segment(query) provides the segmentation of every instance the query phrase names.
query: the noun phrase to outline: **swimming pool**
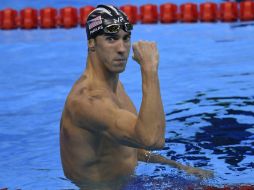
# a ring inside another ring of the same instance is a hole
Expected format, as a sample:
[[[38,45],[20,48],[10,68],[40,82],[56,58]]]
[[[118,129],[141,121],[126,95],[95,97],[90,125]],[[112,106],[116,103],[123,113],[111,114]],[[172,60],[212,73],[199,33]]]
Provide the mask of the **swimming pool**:
[[[160,53],[160,67],[159,72],[161,84],[162,97],[167,121],[166,147],[158,153],[183,163],[215,171],[215,179],[207,181],[201,181],[164,165],[140,163],[136,170],[137,177],[126,189],[162,189],[204,184],[220,185],[227,184],[254,184],[254,123],[254,57],[253,53],[254,45],[254,26],[234,27],[230,24],[182,24],[178,23],[171,25],[136,25],[132,37],[133,42],[141,39],[157,41]],[[7,187],[11,189],[75,189],[77,188],[64,177],[61,166],[59,152],[59,122],[65,98],[74,82],[84,70],[87,47],[84,29],[77,28],[68,30],[61,29],[49,30],[31,30],[0,31],[0,50],[1,54],[0,69],[0,86],[1,90],[0,99],[0,118],[1,122],[0,135],[0,188]],[[141,101],[141,77],[138,65],[130,59],[126,71],[121,77],[122,83],[138,109]]]

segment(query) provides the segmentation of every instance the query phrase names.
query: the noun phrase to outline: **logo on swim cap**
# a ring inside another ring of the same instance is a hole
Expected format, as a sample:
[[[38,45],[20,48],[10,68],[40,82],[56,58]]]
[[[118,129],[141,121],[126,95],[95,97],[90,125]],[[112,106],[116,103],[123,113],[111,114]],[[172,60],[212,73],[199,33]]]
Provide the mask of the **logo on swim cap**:
[[[101,16],[97,16],[99,17],[95,17],[95,18],[90,20],[88,24],[88,26],[90,34],[91,35],[96,32],[102,29],[103,29],[102,24],[102,20]]]
[[[90,39],[102,34],[107,33],[108,30],[105,30],[106,27],[113,24],[119,24],[119,27],[123,25],[123,28],[125,29],[127,24],[131,25],[125,13],[118,9],[118,8],[111,5],[98,5],[88,16],[87,20],[86,25],[87,38]],[[125,30],[126,31],[130,32],[130,30]]]
[[[90,24],[88,25],[89,29],[89,30],[103,23],[102,22],[101,16],[99,16],[89,21]]]

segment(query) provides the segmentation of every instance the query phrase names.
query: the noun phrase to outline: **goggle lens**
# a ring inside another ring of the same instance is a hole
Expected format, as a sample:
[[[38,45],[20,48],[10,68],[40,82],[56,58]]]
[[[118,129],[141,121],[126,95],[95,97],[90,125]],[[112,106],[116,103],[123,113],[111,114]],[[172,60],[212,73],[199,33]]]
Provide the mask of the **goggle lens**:
[[[112,24],[110,25],[109,25],[104,28],[104,32],[107,33],[118,33],[121,27],[121,25],[117,24]],[[132,24],[128,23],[124,23],[123,28],[126,32],[130,32],[133,28]]]
[[[120,29],[120,25],[114,24],[110,25],[109,25],[105,27],[104,31],[107,33],[117,33]]]

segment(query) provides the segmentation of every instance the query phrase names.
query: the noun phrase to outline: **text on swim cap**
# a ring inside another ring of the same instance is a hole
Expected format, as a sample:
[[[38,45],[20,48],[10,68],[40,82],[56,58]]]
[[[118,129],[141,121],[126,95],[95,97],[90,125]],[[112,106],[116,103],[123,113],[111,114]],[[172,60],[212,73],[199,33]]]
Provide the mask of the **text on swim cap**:
[[[124,20],[124,18],[122,17],[118,17],[117,19],[112,19],[114,20],[114,24],[115,23],[123,22]]]
[[[94,29],[90,31],[90,35],[97,31],[101,29],[104,29],[102,28],[104,27],[100,26],[96,28],[94,28]]]

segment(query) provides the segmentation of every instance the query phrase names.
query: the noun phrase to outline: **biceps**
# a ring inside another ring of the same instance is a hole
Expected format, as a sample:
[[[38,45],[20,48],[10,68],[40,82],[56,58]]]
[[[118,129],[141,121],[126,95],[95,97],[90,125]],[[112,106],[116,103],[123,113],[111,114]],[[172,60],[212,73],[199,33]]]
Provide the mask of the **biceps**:
[[[93,102],[93,104],[88,104],[87,102],[83,102],[72,106],[72,118],[74,122],[77,125],[82,128],[96,133],[100,133],[105,135],[113,140],[117,141],[122,144],[133,147],[141,147],[140,143],[137,137],[135,127],[136,129],[137,116],[134,114],[126,110],[120,109],[116,106],[108,103],[102,102]]]
[[[119,142],[119,143],[124,145],[133,147],[138,148],[142,147],[142,145],[139,138],[137,137],[136,130],[137,120],[137,116],[130,112],[125,110],[118,110],[116,114],[115,122],[113,126],[109,126],[108,128],[105,132],[105,134],[111,138],[112,138]]]
[[[109,138],[119,143],[120,144],[131,147],[138,148],[144,147],[141,140],[138,137],[136,132],[137,120],[137,116],[130,112],[125,110],[119,109],[112,111],[111,113],[113,117],[107,115],[111,112],[107,112],[107,114],[102,114],[99,121],[100,121],[100,125],[105,127],[97,127],[98,132],[103,134]]]

